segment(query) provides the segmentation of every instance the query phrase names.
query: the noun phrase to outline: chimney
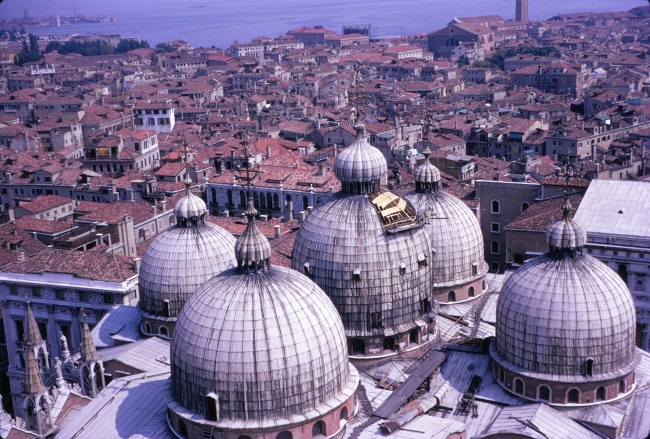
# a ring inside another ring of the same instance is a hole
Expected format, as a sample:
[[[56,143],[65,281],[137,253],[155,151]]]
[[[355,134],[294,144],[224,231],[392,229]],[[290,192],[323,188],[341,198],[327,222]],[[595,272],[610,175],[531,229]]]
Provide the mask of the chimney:
[[[161,211],[164,212],[166,211],[166,201],[164,198],[161,202]]]
[[[133,266],[135,271],[138,272],[139,272],[141,264],[142,259],[138,257],[133,260]]]
[[[152,212],[153,216],[155,216],[157,212],[155,211],[157,210],[155,205],[150,207],[152,208]]]
[[[279,238],[281,235],[281,226],[279,225],[275,225],[274,228],[274,236],[275,238]]]
[[[305,220],[307,215],[307,212],[304,210],[302,211],[300,211],[299,216],[300,214],[299,219],[302,224]]]
[[[293,205],[293,201],[288,201],[287,204],[288,213],[287,217],[289,221],[293,220],[294,218]]]
[[[96,246],[100,246],[103,242],[103,234],[101,233],[97,233],[96,236]]]

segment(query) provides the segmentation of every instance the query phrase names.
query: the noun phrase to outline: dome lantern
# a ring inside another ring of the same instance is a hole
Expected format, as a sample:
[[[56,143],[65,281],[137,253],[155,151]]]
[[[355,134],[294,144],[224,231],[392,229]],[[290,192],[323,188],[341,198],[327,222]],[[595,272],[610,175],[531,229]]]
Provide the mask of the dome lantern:
[[[431,152],[427,143],[423,152],[425,158],[424,162],[421,166],[417,167],[414,174],[414,178],[416,186],[416,191],[421,193],[428,192],[437,192],[440,180],[441,179],[440,172],[430,161],[429,155],[430,157]]]
[[[247,273],[268,270],[270,266],[271,249],[269,241],[261,232],[256,224],[255,218],[258,213],[253,204],[253,199],[249,191],[248,203],[246,211],[244,212],[248,219],[248,223],[244,232],[237,240],[235,244],[235,252],[239,270]]]

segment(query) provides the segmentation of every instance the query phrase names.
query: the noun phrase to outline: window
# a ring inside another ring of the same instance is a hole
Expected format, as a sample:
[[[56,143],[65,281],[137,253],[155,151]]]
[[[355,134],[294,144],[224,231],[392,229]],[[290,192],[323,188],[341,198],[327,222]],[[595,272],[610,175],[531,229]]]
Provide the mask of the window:
[[[319,420],[313,425],[312,430],[312,437],[314,438],[321,437],[325,437],[326,435],[326,428],[325,423],[321,420]]]
[[[497,272],[501,269],[500,268],[499,262],[493,261],[492,261],[490,266],[490,270],[493,272]]]
[[[550,397],[551,393],[550,388],[544,385],[543,385],[539,387],[538,392],[538,399],[541,400],[546,401],[550,401]]]
[[[206,415],[207,419],[211,421],[219,421],[218,399],[218,395],[214,394],[215,393],[210,393],[205,397],[206,407],[207,414]]]
[[[606,388],[603,386],[599,386],[596,392],[596,401],[602,401],[606,400]]]
[[[112,304],[113,302],[113,295],[110,293],[104,293],[103,296],[103,303],[108,304]]]
[[[475,295],[475,291],[474,287],[470,287],[468,291],[468,296],[470,297],[474,297]]]
[[[586,363],[585,364],[585,375],[591,377],[589,376],[593,376],[593,372],[594,360],[592,359],[587,359]]]
[[[491,253],[494,254],[499,254],[500,252],[500,246],[499,241],[495,241],[497,240],[491,242]]]
[[[492,222],[491,225],[491,232],[494,233],[500,233],[500,223],[496,222]]]
[[[282,431],[277,435],[276,439],[293,439],[293,437],[291,433],[287,431]]]
[[[514,381],[514,383],[515,393],[523,395],[525,390],[523,381],[521,379],[517,378]]]
[[[522,203],[521,207],[521,211],[522,213],[530,207],[530,204],[526,202]]]
[[[618,389],[619,393],[625,393],[625,392],[627,388],[625,380],[620,380],[619,384],[619,388]]]
[[[42,291],[40,286],[32,286],[31,288],[33,297],[39,297],[39,299],[42,295]]]
[[[168,317],[170,317],[170,313],[169,302],[168,298],[163,301],[163,308],[162,313],[163,311],[163,316]]]
[[[500,204],[498,200],[493,200],[491,203],[491,213],[495,214],[499,214],[500,212]]]
[[[18,294],[18,286],[14,284],[10,284],[9,287],[9,294],[16,295]]]
[[[79,295],[79,300],[82,301],[89,301],[90,299],[90,295],[88,291],[81,291],[77,294]]]
[[[570,389],[568,392],[567,402],[570,403],[579,403],[579,400],[580,394],[579,390],[574,388],[575,389]]]

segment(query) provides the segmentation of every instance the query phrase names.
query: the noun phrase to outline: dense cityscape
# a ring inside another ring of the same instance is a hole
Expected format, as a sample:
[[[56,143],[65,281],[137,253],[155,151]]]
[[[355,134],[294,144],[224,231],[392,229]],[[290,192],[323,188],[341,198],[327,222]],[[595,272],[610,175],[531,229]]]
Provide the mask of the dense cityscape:
[[[558,14],[541,21],[530,21],[528,0],[516,0],[513,20],[498,15],[451,17],[445,27],[407,36],[400,26],[379,29],[371,24],[346,25],[339,31],[308,22],[277,37],[260,37],[225,48],[196,48],[185,40],[150,41],[114,34],[32,35],[31,29],[118,20],[81,15],[0,19],[0,438],[276,439],[397,437],[410,439],[531,438],[650,438],[650,156],[650,5],[619,12]]]

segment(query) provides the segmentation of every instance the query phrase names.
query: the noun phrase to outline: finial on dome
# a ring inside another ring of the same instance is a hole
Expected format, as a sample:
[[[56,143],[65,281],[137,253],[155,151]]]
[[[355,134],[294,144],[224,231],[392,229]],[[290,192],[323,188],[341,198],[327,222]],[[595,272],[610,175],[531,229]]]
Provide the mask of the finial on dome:
[[[244,232],[237,240],[235,244],[235,254],[240,272],[249,273],[268,270],[270,266],[271,249],[269,241],[261,232],[257,226],[255,218],[257,211],[254,206],[252,196],[249,190],[248,205],[245,213],[248,218],[248,223]]]
[[[586,244],[587,238],[586,232],[580,224],[570,219],[570,213],[572,208],[568,194],[568,182],[570,177],[573,176],[573,170],[564,166],[565,189],[564,187],[564,199],[562,205],[562,219],[556,222],[550,226],[546,233],[546,241],[552,250],[567,250],[572,251],[575,255],[575,251],[582,248]]]
[[[431,151],[425,138],[425,150],[422,152],[425,158],[423,163],[417,167],[414,173],[414,178],[416,185],[416,191],[421,193],[426,192],[437,192],[440,180],[441,179],[440,172],[430,161],[430,157]]]

